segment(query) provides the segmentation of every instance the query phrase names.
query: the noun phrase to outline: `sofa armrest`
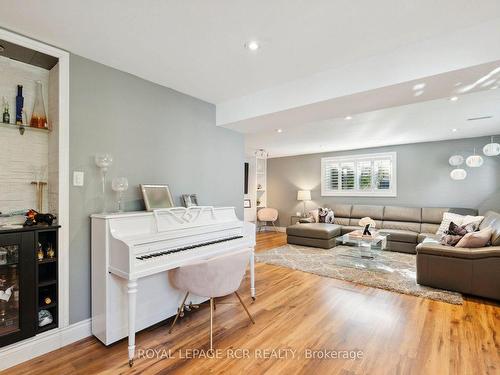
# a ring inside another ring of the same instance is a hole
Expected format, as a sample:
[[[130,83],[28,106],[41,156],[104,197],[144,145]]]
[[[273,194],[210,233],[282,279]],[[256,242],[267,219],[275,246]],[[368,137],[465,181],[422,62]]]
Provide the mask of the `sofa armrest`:
[[[419,244],[416,248],[417,255],[422,254],[441,256],[458,258],[473,259],[477,259],[489,257],[500,257],[500,246],[491,246],[480,248],[459,248],[451,246],[444,245],[437,243],[431,242],[429,243],[423,243]]]

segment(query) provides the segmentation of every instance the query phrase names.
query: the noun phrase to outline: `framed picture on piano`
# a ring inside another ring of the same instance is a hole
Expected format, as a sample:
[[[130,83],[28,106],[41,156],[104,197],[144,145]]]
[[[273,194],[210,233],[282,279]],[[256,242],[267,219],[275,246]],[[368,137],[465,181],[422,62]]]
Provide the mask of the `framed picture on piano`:
[[[164,184],[158,184],[154,185],[148,184],[142,184],[140,185],[145,205],[147,211],[151,211],[155,209],[165,208],[169,208],[174,206],[172,197],[168,185]]]

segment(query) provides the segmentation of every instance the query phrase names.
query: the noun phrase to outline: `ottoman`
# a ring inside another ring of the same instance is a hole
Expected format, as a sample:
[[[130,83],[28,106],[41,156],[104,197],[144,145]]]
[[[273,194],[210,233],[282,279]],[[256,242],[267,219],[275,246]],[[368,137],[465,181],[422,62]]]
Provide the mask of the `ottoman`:
[[[286,234],[287,232],[287,243],[329,249],[335,247],[335,238],[341,235],[341,225],[322,223],[300,223],[302,224],[297,224],[287,227]]]

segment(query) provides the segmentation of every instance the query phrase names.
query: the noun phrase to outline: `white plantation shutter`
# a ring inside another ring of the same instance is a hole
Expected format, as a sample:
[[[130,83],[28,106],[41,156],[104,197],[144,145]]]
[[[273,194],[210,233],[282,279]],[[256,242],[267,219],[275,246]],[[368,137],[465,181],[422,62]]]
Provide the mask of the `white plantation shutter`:
[[[396,178],[397,166],[396,153],[381,153],[379,154],[373,154],[335,157],[321,158],[321,192],[323,196],[397,196],[397,183]]]
[[[341,166],[341,189],[344,190],[351,190],[355,189],[355,163],[353,162],[349,162],[347,163],[342,163]]]
[[[375,160],[375,174],[376,188],[382,190],[389,190],[391,185],[391,181],[392,169],[390,160]]]
[[[372,190],[372,180],[373,174],[372,161],[359,161],[357,164],[357,169],[358,175],[357,179],[358,183],[358,188],[361,190]]]

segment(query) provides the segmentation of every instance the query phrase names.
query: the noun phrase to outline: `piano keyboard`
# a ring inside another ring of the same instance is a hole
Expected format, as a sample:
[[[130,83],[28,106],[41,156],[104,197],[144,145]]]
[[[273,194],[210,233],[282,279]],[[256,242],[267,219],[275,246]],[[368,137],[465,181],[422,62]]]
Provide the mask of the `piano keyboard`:
[[[142,261],[171,254],[178,253],[183,251],[195,249],[195,248],[207,246],[220,243],[226,242],[243,238],[243,236],[233,236],[216,240],[183,247],[176,248],[159,252],[153,253],[147,255],[136,257],[136,259]]]

